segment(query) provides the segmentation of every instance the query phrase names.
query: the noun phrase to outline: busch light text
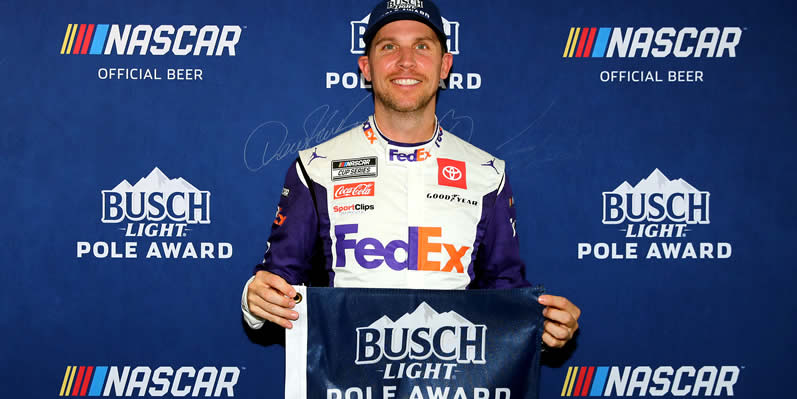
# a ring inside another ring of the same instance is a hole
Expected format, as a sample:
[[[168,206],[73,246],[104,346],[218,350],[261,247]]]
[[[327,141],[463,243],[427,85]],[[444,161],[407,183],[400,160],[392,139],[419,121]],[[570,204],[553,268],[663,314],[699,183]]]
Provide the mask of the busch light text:
[[[142,221],[158,222],[167,219],[177,222],[183,222],[191,224],[210,224],[210,195],[209,191],[185,192],[126,192],[122,193],[109,190],[102,190],[102,196],[103,206],[102,223],[117,223],[126,220],[135,222]]]
[[[667,195],[663,193],[625,193],[603,192],[603,224],[619,224],[627,221],[636,223],[644,221],[653,222],[661,222],[667,219],[673,222],[684,222],[688,224],[709,224],[709,193],[704,191],[699,192],[675,193]]]
[[[389,360],[402,360],[408,358],[414,360],[424,360],[433,355],[440,360],[454,361],[461,363],[485,364],[485,342],[487,329],[485,325],[475,325],[473,326],[442,326],[433,331],[429,327],[405,328],[398,329],[390,328],[377,328],[369,327],[357,328],[357,355],[356,364],[369,364],[378,362],[384,357]]]

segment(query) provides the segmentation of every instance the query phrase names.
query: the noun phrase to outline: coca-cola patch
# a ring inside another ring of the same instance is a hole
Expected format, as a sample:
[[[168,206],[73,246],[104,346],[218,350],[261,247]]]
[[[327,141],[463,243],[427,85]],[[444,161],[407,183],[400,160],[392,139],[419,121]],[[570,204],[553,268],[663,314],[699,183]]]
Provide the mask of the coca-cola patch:
[[[356,183],[334,185],[334,199],[346,198],[351,197],[374,196],[375,186],[375,182],[362,182]]]

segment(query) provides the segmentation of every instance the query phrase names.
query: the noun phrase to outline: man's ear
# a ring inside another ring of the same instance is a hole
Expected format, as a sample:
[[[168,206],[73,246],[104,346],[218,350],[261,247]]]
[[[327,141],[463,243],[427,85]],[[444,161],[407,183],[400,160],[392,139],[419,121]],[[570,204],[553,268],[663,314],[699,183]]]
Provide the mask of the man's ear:
[[[445,80],[448,76],[450,71],[453,64],[453,55],[450,53],[445,53],[442,57],[442,61],[440,75],[440,79]]]
[[[362,56],[358,58],[358,63],[361,73],[365,78],[366,80],[370,82],[371,80],[370,70],[369,65],[369,60],[368,56]]]

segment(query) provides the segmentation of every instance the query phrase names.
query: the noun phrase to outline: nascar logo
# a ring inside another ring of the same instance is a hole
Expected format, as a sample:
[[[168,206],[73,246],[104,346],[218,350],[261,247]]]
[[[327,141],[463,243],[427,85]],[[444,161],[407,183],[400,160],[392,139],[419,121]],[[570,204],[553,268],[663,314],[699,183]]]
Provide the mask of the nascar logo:
[[[670,366],[661,366],[654,369],[648,366],[629,367],[597,367],[591,366],[579,367],[569,367],[560,396],[588,396],[592,397],[609,396],[644,396],[648,393],[652,396],[662,396],[668,394],[675,396],[718,396],[723,395],[734,396],[733,387],[737,382],[740,370],[739,366],[705,366],[698,368],[691,366],[681,366],[676,369]]]
[[[226,51],[228,56],[235,56],[235,46],[240,38],[242,27],[235,25],[225,25],[220,28],[214,25],[207,25],[198,29],[196,25],[184,25],[176,28],[172,25],[162,25],[155,27],[151,25],[138,25],[98,24],[68,24],[62,43],[60,54],[121,55],[148,55],[164,55],[168,53],[181,56],[190,55],[222,56]]]
[[[108,396],[125,397],[146,395],[157,397],[169,394],[176,397],[189,396],[196,397],[200,395],[218,397],[224,392],[226,397],[234,397],[234,387],[237,383],[240,372],[238,367],[203,367],[197,371],[194,367],[184,366],[176,370],[168,366],[158,367],[154,370],[146,366],[131,367],[101,366],[67,366],[60,391],[59,396]]]
[[[347,161],[343,161],[337,162],[335,167],[339,168],[350,167],[365,166],[369,166],[373,164],[373,162],[370,158],[368,159],[363,159]]]
[[[631,28],[621,28],[571,27],[562,58],[608,58],[617,57],[622,58],[647,57],[651,55],[657,59],[671,55],[681,58],[686,57],[698,58],[703,57],[736,57],[735,49],[741,40],[742,29],[738,27],[707,27],[699,30],[694,27],[685,27],[678,30],[672,27],[665,27],[655,30],[651,27]]]

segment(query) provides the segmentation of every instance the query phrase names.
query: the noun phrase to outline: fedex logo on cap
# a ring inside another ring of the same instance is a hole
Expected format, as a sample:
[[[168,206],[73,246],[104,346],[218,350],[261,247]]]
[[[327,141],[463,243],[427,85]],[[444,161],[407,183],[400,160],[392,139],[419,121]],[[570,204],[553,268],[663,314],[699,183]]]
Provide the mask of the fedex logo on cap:
[[[414,151],[408,154],[407,153],[403,153],[396,149],[391,148],[389,151],[389,161],[406,161],[410,162],[423,161],[427,159],[431,156],[430,152],[425,149],[421,148]]]
[[[365,237],[358,240],[346,237],[358,233],[358,224],[340,224],[335,226],[336,245],[335,243],[336,259],[335,267],[347,267],[347,251],[353,251],[355,263],[366,269],[374,269],[385,263],[392,269],[397,271],[406,269],[432,271],[465,273],[462,261],[470,247],[466,246],[457,247],[451,244],[431,241],[431,239],[442,237],[442,227],[425,227],[409,226],[407,241],[399,240],[390,241],[387,245],[375,238]],[[443,264],[439,261],[430,260],[428,255],[440,253],[444,250],[449,259]],[[407,255],[405,260],[397,260],[397,252],[400,248]]]

